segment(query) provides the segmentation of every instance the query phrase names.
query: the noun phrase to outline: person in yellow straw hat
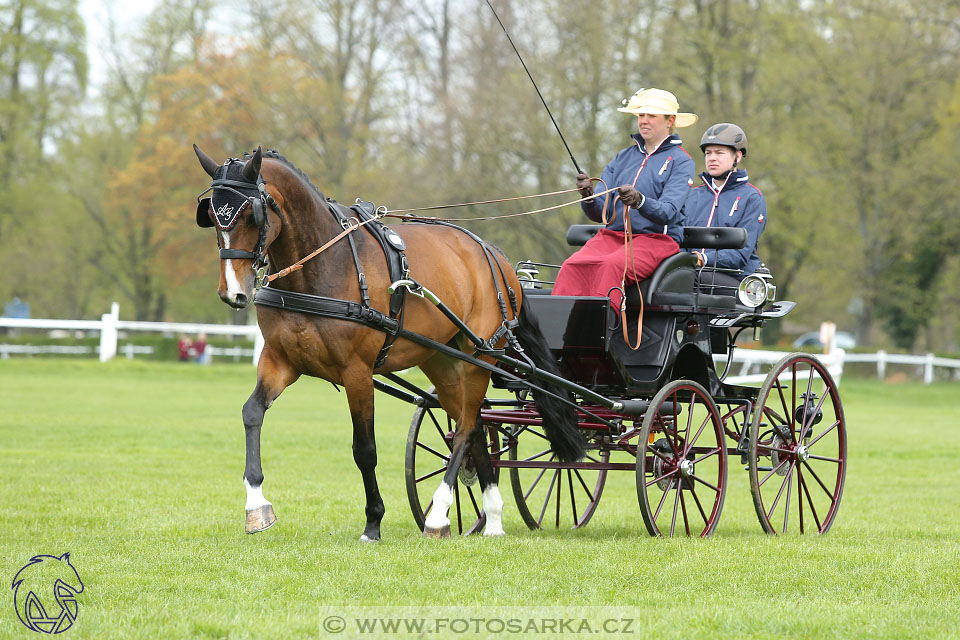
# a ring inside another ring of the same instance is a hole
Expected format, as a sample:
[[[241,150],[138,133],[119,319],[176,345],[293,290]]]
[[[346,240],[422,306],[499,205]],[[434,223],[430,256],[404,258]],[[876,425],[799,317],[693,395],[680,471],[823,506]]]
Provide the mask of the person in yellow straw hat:
[[[636,116],[638,132],[632,135],[633,144],[617,153],[600,175],[607,188],[620,187],[607,198],[597,197],[581,202],[582,209],[591,221],[607,223],[605,227],[563,263],[553,290],[553,295],[584,295],[607,296],[614,289],[650,276],[662,260],[679,252],[683,222],[683,205],[691,189],[695,172],[695,160],[683,149],[680,137],[674,133],[677,128],[687,127],[699,120],[696,114],[680,112],[678,100],[671,92],[654,88],[638,90],[618,111]],[[593,181],[586,173],[577,175],[577,188],[585,199],[594,194]],[[625,222],[628,218],[633,248],[628,252]]]

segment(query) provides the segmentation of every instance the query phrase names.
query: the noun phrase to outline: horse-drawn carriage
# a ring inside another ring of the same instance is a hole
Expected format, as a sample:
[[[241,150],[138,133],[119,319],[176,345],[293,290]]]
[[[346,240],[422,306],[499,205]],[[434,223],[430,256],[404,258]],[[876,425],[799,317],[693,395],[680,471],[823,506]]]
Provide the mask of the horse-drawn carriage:
[[[811,354],[796,353],[786,356],[771,369],[760,388],[725,383],[738,337],[746,330],[758,331],[769,319],[784,316],[795,304],[774,301],[775,288],[766,273],[746,277],[736,292],[711,284],[712,269],[697,269],[694,254],[680,253],[667,260],[636,290],[627,289],[625,325],[607,297],[553,296],[536,277],[540,269],[557,267],[528,261],[517,264],[527,296],[566,380],[623,405],[612,408],[573,391],[579,407],[579,426],[588,442],[588,453],[583,461],[559,462],[552,453],[526,385],[493,376],[494,386],[512,392],[512,398],[486,398],[481,414],[495,469],[506,469],[519,512],[529,528],[585,526],[596,510],[609,470],[634,471],[642,518],[650,535],[710,535],[716,527],[724,501],[729,466],[738,462],[749,472],[752,497],[761,524],[767,533],[825,532],[834,521],[843,489],[846,461],[845,422],[836,384],[823,364]],[[411,423],[406,454],[407,489],[414,517],[422,528],[431,495],[421,486],[443,467],[452,437],[452,422],[430,401],[421,401]],[[454,504],[460,533],[479,531],[485,520],[471,489],[474,478],[467,459]],[[718,249],[743,247],[747,234],[738,228],[686,228],[683,246]],[[567,233],[568,243],[581,246],[600,226],[575,224]],[[718,374],[712,355],[724,354],[727,366]],[[636,350],[638,316],[642,315],[642,337]]]
[[[258,383],[242,411],[247,438],[247,533],[262,531],[277,521],[271,504],[263,497],[258,438],[265,410],[303,373],[345,386],[354,430],[353,453],[364,481],[367,522],[361,540],[379,540],[383,507],[374,473],[373,398],[375,388],[415,405],[405,456],[407,491],[414,517],[426,536],[476,532],[503,534],[498,479],[505,468],[521,515],[529,527],[584,526],[595,512],[609,471],[634,471],[641,513],[650,535],[711,535],[717,525],[725,498],[729,465],[738,462],[747,468],[758,518],[767,533],[825,532],[834,521],[842,494],[846,463],[845,421],[836,385],[824,365],[809,354],[790,354],[774,366],[759,389],[725,382],[738,335],[790,311],[794,303],[773,301],[773,286],[763,274],[745,277],[735,295],[712,284],[691,253],[680,253],[664,261],[650,278],[627,290],[621,309],[613,309],[609,297],[552,296],[534,276],[543,265],[525,261],[513,269],[500,252],[465,230],[435,219],[385,227],[372,207],[345,207],[328,199],[281,155],[256,153],[218,165],[197,148],[200,163],[214,180],[212,201],[199,201],[197,224],[216,228],[221,260],[220,297],[231,306],[242,309],[253,299],[254,271],[269,262],[269,275],[260,270],[256,300],[265,346],[258,365]],[[742,246],[746,235],[739,229],[687,228],[685,244],[716,249]],[[418,365],[436,386],[423,390],[395,373]],[[567,238],[581,245],[597,227],[576,225]],[[713,354],[726,354],[727,368],[718,374]]]

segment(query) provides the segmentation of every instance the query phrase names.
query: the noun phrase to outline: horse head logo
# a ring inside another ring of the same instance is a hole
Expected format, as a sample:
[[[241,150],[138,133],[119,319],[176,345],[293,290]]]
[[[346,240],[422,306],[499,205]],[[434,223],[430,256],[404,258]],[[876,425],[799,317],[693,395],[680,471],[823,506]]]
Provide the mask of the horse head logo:
[[[25,626],[34,631],[44,633],[60,633],[71,627],[77,617],[78,609],[76,595],[83,591],[84,586],[76,570],[70,562],[69,552],[60,556],[40,555],[32,557],[29,563],[20,569],[14,578],[11,587],[14,591],[14,604],[19,619]]]

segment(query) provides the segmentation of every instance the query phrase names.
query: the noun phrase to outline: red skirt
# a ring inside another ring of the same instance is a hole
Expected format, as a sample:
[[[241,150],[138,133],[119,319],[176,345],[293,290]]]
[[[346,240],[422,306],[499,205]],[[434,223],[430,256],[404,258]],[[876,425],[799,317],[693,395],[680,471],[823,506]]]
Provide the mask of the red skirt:
[[[670,237],[663,234],[637,234],[632,236],[632,263],[627,269],[624,283],[624,267],[627,262],[629,249],[624,244],[625,232],[602,229],[563,263],[552,291],[553,295],[608,296],[611,289],[649,277],[663,260],[679,252],[679,245]]]

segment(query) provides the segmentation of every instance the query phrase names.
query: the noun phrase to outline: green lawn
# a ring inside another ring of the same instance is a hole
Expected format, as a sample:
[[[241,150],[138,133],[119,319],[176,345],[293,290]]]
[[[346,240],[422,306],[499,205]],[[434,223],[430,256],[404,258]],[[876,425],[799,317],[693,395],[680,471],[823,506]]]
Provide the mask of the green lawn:
[[[255,384],[252,366],[38,360],[0,361],[0,580],[6,584],[34,554],[69,553],[85,585],[76,624],[60,638],[324,638],[330,614],[346,618],[347,630],[333,637],[377,637],[357,631],[356,618],[423,615],[428,619],[489,618],[531,620],[573,618],[573,631],[586,619],[603,638],[624,635],[688,638],[960,638],[960,385],[885,384],[848,378],[840,384],[848,423],[849,465],[840,516],[827,536],[774,538],[764,535],[754,515],[746,473],[731,459],[732,476],[718,530],[711,540],[649,539],[638,511],[633,473],[612,473],[595,517],[584,530],[531,532],[521,523],[504,477],[506,539],[422,540],[407,506],[403,472],[404,446],[412,408],[378,394],[379,478],[387,510],[380,545],[358,543],[363,526],[363,490],[353,460],[345,397],[328,384],[305,378],[284,393],[267,414],[262,440],[265,491],[280,519],[271,530],[251,537],[243,533],[243,431],[239,410]],[[10,590],[0,610],[0,638],[36,637],[17,621]],[[473,623],[468,627],[446,624],[456,637],[519,636],[496,625]],[[418,637],[417,633],[379,633],[380,637]],[[601,631],[598,622],[629,620]],[[451,637],[442,631],[424,637]]]

